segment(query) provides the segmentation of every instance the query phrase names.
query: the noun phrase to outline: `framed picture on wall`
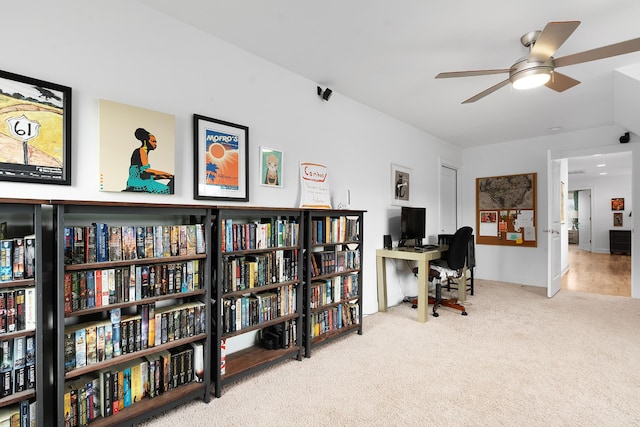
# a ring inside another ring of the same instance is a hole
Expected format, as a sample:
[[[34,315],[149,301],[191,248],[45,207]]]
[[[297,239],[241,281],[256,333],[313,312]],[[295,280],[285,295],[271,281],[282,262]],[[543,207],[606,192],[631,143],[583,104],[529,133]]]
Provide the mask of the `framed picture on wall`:
[[[174,194],[174,188],[176,180],[175,157],[175,116],[164,113],[102,99],[98,102],[100,106],[100,191],[111,192],[133,192],[137,193],[170,195]]]
[[[617,213],[613,213],[613,226],[623,226],[623,214],[619,212],[615,212]]]
[[[249,161],[248,157],[249,127],[195,114],[193,123],[194,131],[194,199],[200,199],[242,201],[249,201]]]
[[[71,88],[65,86],[7,72],[0,70],[0,135],[2,135],[2,155],[3,159],[0,163],[0,180],[50,184],[71,185]]]
[[[612,198],[611,201],[611,210],[616,211],[623,211],[624,209],[624,198]]]
[[[259,160],[260,164],[260,185],[269,187],[282,188],[283,182],[283,152],[281,151],[266,147],[260,147],[260,156]]]
[[[391,190],[391,205],[408,206],[411,201],[411,195],[412,187],[411,183],[412,169],[396,164],[392,163],[391,166],[391,180],[390,184]]]

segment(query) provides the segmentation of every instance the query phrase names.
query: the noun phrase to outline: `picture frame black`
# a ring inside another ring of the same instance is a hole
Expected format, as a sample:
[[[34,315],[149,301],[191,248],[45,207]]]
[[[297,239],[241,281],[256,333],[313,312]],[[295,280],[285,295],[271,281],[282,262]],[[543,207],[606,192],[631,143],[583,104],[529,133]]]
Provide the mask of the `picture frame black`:
[[[0,138],[2,138],[2,157],[0,161],[0,180],[5,181],[46,184],[71,185],[71,145],[72,91],[70,87],[6,71],[0,70]]]
[[[205,200],[249,201],[249,127],[201,115],[194,113],[193,120],[194,142],[194,199]]]

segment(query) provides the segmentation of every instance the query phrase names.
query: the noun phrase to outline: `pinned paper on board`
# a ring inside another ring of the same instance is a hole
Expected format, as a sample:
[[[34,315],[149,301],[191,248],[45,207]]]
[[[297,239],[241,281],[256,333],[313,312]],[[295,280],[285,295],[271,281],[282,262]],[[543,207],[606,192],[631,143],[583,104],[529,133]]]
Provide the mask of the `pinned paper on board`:
[[[507,233],[506,234],[506,240],[510,241],[514,241],[516,243],[522,243],[522,233],[516,232],[509,232]]]

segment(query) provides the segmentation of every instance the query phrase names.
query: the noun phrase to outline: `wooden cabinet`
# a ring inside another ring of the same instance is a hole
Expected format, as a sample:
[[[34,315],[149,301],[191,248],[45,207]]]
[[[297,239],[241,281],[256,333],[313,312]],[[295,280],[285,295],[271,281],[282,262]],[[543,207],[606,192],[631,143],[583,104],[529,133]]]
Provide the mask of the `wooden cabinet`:
[[[69,417],[94,417],[91,426],[131,425],[194,399],[210,400],[209,348],[209,274],[210,210],[204,206],[52,201],[54,209],[56,303],[55,314],[56,329],[54,381],[55,385],[56,425],[63,426]],[[94,407],[83,410],[93,391]]]
[[[618,253],[631,254],[631,230],[609,230],[610,248],[610,254]]]
[[[216,253],[212,286],[212,321],[215,327],[212,349],[212,376],[216,396],[220,397],[224,385],[279,362],[293,358],[302,360],[302,264],[303,220],[302,211],[296,209],[220,207],[212,212],[214,243]]]
[[[1,371],[0,411],[20,411],[21,405],[27,408],[29,413],[35,417],[37,427],[49,424],[44,418],[54,406],[49,398],[52,386],[48,380],[51,365],[44,358],[44,349],[54,342],[49,329],[45,329],[45,321],[47,310],[46,301],[50,301],[51,294],[43,284],[43,249],[42,204],[47,202],[39,200],[0,199],[0,221],[2,244],[2,255],[0,289],[0,302],[3,306],[0,315],[0,337],[2,362]]]
[[[571,229],[569,229],[568,232],[568,243],[571,244],[579,244],[579,230]]]
[[[310,357],[314,347],[327,343],[336,338],[355,332],[362,335],[362,279],[363,211],[331,210],[310,210],[305,212],[306,231],[305,236],[305,323],[304,334],[305,356]]]

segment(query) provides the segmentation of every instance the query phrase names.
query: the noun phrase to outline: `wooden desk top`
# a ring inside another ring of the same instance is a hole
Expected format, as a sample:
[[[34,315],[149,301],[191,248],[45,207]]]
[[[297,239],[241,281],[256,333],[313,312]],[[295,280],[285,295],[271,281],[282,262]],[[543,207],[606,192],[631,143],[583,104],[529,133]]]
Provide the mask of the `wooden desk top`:
[[[405,247],[389,249],[376,249],[376,255],[378,257],[411,260],[431,260],[440,258],[442,253],[449,248],[445,245],[440,245],[437,249],[421,251],[423,250],[417,250],[411,247]]]

